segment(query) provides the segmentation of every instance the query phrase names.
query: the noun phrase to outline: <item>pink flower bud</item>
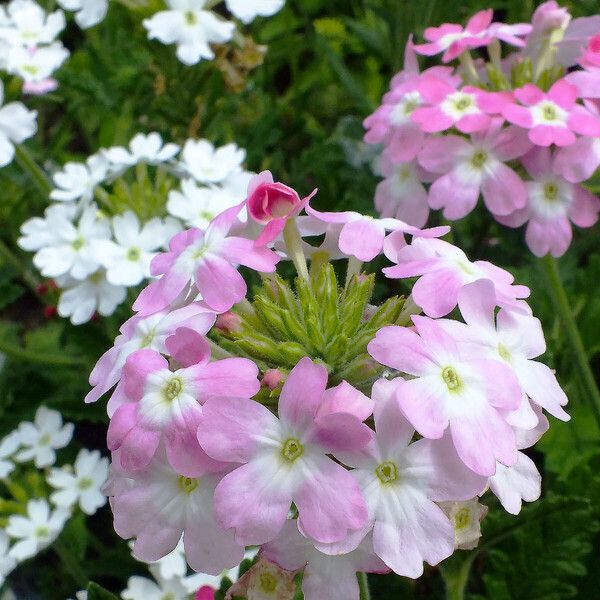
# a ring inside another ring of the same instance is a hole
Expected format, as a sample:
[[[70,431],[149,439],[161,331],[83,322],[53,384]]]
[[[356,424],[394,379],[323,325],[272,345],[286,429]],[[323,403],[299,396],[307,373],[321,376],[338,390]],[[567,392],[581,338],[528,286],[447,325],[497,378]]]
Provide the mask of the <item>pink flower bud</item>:
[[[240,316],[230,311],[224,313],[219,315],[216,320],[215,327],[222,332],[227,334],[234,333],[240,331],[241,320],[242,321]]]
[[[43,311],[45,319],[51,319],[57,316],[57,308],[54,306],[46,306]]]
[[[262,224],[266,224],[275,219],[284,219],[290,216],[301,207],[302,201],[296,191],[287,185],[278,182],[274,182],[270,172],[266,171],[254,177],[249,186],[247,204],[249,214],[256,221]]]
[[[195,600],[214,600],[214,595],[215,591],[212,587],[208,586],[204,586],[198,590],[195,596]]]
[[[284,377],[280,370],[276,369],[270,369],[265,372],[262,381],[262,385],[272,390],[276,389],[283,381]]]
[[[586,48],[580,61],[581,65],[587,68],[600,68],[600,33],[592,37],[589,42],[587,48]]]

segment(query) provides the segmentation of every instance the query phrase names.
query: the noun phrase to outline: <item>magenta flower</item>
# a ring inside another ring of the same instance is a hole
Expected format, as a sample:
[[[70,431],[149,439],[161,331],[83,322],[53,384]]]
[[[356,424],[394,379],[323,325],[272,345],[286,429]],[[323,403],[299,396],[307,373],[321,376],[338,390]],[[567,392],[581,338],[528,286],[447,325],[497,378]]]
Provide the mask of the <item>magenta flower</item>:
[[[217,312],[225,312],[245,296],[247,289],[246,283],[236,268],[238,263],[261,272],[273,272],[279,257],[272,251],[263,247],[255,247],[253,241],[239,237],[228,237],[228,233],[234,224],[243,205],[241,204],[223,212],[213,219],[205,232],[195,228],[179,233],[171,239],[169,252],[158,255],[152,260],[151,269],[153,276],[163,275],[158,279],[152,282],[140,293],[133,307],[142,317],[169,307],[179,296],[194,285],[208,306]]]
[[[296,191],[281,183],[275,182],[270,171],[263,171],[251,180],[248,189],[247,207],[250,217],[257,222],[265,226],[259,236],[254,243],[255,247],[264,246],[277,238],[282,232],[288,219],[298,214],[307,203],[317,192],[315,189],[309,196],[301,199]]]
[[[316,547],[312,541],[301,534],[293,521],[288,520],[277,538],[263,547],[262,554],[266,559],[289,571],[297,571],[304,569],[302,580],[302,590],[305,600],[359,600],[360,593],[356,572],[383,573],[389,572],[389,568],[373,552],[372,536],[368,535],[357,548],[348,553],[340,554],[336,553],[326,554],[323,545]]]
[[[517,452],[514,433],[500,412],[514,410],[520,405],[521,390],[515,375],[503,362],[486,358],[471,358],[461,347],[435,320],[424,317],[412,316],[417,332],[404,327],[392,326],[382,328],[368,346],[369,353],[380,363],[413,377],[398,389],[397,399],[404,414],[417,431],[426,438],[440,439],[448,428],[457,452],[464,464],[478,474],[488,476],[494,475],[497,461],[509,466],[516,462]]]
[[[128,357],[134,352],[143,348],[149,348],[161,353],[166,351],[165,342],[168,337],[173,334],[177,328],[182,327],[190,328],[201,334],[206,334],[215,322],[216,314],[198,301],[171,312],[163,311],[147,317],[133,316],[120,327],[120,334],[115,340],[114,346],[102,355],[96,364],[90,375],[89,381],[93,388],[85,397],[85,403],[95,402],[105,393],[120,381],[123,368]],[[126,400],[122,386],[118,386],[108,403],[108,413],[111,417],[117,407]]]
[[[527,199],[527,193],[524,183],[516,172],[504,163],[519,157],[526,153],[532,146],[524,130],[516,127],[502,128],[502,120],[494,119],[487,130],[472,135],[470,142],[463,137],[451,135],[429,138],[419,155],[419,164],[430,172],[441,174],[430,187],[428,201],[431,208],[444,210],[444,216],[449,219],[461,219],[474,209],[481,193],[487,208],[493,213],[505,215],[525,206]]]
[[[520,159],[534,181],[526,182],[528,193],[528,203],[526,207],[506,216],[495,216],[498,221],[510,227],[518,227],[527,222],[526,241],[531,251],[539,258],[548,254],[557,257],[562,256],[570,245],[572,238],[571,222],[580,227],[590,227],[596,223],[600,209],[600,200],[585,188],[567,181],[553,172],[553,161],[551,151],[547,148],[535,148]]]
[[[370,440],[370,429],[354,414],[341,411],[331,403],[343,393],[349,406],[371,402],[346,383],[343,387],[326,390],[327,370],[304,357],[290,373],[282,389],[279,400],[279,419],[258,402],[238,398],[210,399],[205,403],[197,437],[205,451],[216,460],[243,464],[223,478],[215,492],[215,510],[220,523],[227,529],[234,529],[236,542],[246,545],[262,544],[274,539],[284,526],[292,501],[299,511],[298,526],[304,534],[324,543],[342,541],[349,531],[362,528],[367,520],[367,509],[357,484],[351,474],[326,455],[334,451],[360,450]]]
[[[502,111],[503,115],[509,122],[529,130],[529,138],[535,144],[541,146],[549,146],[553,144],[560,146],[567,146],[575,142],[577,134],[588,136],[600,136],[600,120],[583,107],[577,103],[578,92],[576,87],[563,79],[553,84],[549,91],[545,93],[533,84],[528,84],[514,91],[514,96],[521,104],[514,103],[506,105]]]
[[[387,278],[396,278],[421,277],[413,286],[412,293],[413,300],[429,316],[435,318],[445,316],[457,306],[459,292],[464,285],[480,279],[493,281],[497,305],[522,312],[530,312],[528,307],[522,299],[529,296],[529,289],[525,286],[513,285],[514,278],[510,273],[486,261],[470,262],[463,251],[443,240],[416,238],[407,246],[403,239],[393,234],[386,239],[386,256],[398,264],[382,269]]]
[[[418,90],[424,101],[424,106],[415,109],[412,114],[412,120],[418,124],[424,132],[431,133],[444,131],[453,127],[464,133],[469,133],[484,130],[490,127],[492,115],[501,113],[506,106],[511,103],[511,94],[506,92],[487,92],[481,89],[469,86],[465,86],[459,90],[446,81],[434,76],[422,76],[418,86]]]
[[[159,560],[175,549],[182,535],[187,561],[194,570],[215,575],[240,564],[244,555],[244,548],[235,543],[232,532],[223,530],[214,518],[213,495],[220,476],[200,470],[186,475],[180,474],[170,466],[166,459],[164,448],[161,447],[145,469],[132,472],[122,470],[119,452],[114,452],[110,475],[105,490],[109,497],[114,516],[115,531],[124,539],[135,537],[134,554],[138,559],[148,562]]]
[[[580,59],[579,64],[586,69],[600,69],[600,33],[598,33],[591,38]],[[596,25],[598,25],[598,19],[596,19]]]
[[[359,482],[369,509],[369,529],[373,527],[373,547],[375,552],[392,570],[401,575],[416,578],[422,574],[424,560],[433,566],[454,552],[454,530],[449,520],[435,502],[447,500],[467,500],[481,492],[486,484],[486,478],[472,472],[459,459],[448,436],[440,440],[420,440],[411,444],[415,431],[400,410],[397,399],[404,397],[407,382],[398,378],[391,381],[380,379],[373,387],[373,398],[375,402],[375,424],[376,434],[366,449],[359,453],[344,453],[341,458],[356,469],[352,473]]]
[[[167,359],[154,350],[146,349],[139,350],[128,357],[124,370],[123,385],[128,401],[117,409],[110,422],[107,438],[110,451],[120,449],[120,458],[124,468],[130,470],[146,468],[154,455],[160,443],[163,439],[171,466],[186,475],[190,469],[218,470],[223,467],[207,456],[197,443],[196,432],[201,413],[201,404],[209,397],[239,396],[249,398],[258,392],[260,385],[257,378],[258,370],[253,362],[244,358],[231,358],[210,362],[210,347],[203,337],[190,329],[181,328],[165,342],[169,353],[182,368],[171,372]]]

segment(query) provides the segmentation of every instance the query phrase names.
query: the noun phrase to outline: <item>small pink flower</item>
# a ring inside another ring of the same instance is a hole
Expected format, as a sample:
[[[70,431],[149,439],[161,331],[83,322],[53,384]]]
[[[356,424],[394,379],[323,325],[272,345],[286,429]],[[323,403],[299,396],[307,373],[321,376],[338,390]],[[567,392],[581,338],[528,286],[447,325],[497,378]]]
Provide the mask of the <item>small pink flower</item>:
[[[197,591],[195,596],[195,600],[214,600],[215,591],[212,587],[208,586],[203,586]]]
[[[444,131],[453,127],[464,133],[470,133],[487,129],[491,125],[492,115],[500,113],[512,101],[510,93],[504,92],[487,92],[478,88],[466,86],[461,89],[457,89],[446,81],[432,76],[423,76],[420,81],[418,90],[424,101],[424,106],[415,109],[412,114],[412,120],[418,124],[424,132],[431,133]]]
[[[58,88],[58,81],[53,78],[48,78],[38,81],[25,81],[23,84],[23,93],[31,95],[43,95],[53,91]]]
[[[514,96],[521,104],[512,103],[504,107],[502,114],[509,122],[529,130],[529,138],[535,144],[541,146],[549,146],[553,144],[560,146],[567,146],[575,142],[577,134],[588,136],[600,136],[600,119],[593,115],[582,106],[576,103],[578,95],[577,88],[563,79],[556,82],[546,94],[534,84],[528,84],[514,91]]]
[[[448,428],[454,445],[462,462],[477,474],[489,477],[495,473],[497,461],[510,467],[517,461],[516,437],[500,411],[514,410],[520,405],[521,389],[512,370],[502,362],[486,358],[471,358],[462,348],[435,320],[426,317],[412,316],[416,332],[405,327],[393,326],[382,328],[368,346],[369,354],[382,364],[412,376],[397,391],[396,397],[404,414],[417,431],[426,438],[440,439]]]
[[[427,171],[440,174],[430,187],[428,199],[430,208],[444,209],[444,216],[449,219],[461,219],[473,210],[481,193],[487,207],[492,213],[505,215],[525,206],[527,198],[526,188],[518,174],[504,163],[524,155],[531,147],[531,143],[522,129],[516,127],[502,128],[502,119],[495,119],[487,130],[472,135],[470,142],[462,137],[451,135],[440,137],[433,137],[428,140],[419,155],[419,162]]]
[[[486,261],[471,262],[462,250],[442,240],[418,238],[413,239],[410,245],[406,245],[403,239],[392,233],[386,240],[386,256],[398,264],[383,269],[387,278],[397,278],[420,277],[413,287],[412,294],[413,300],[430,317],[437,318],[447,315],[456,307],[460,290],[466,285],[480,279],[487,279],[493,282],[494,287],[497,306],[507,307],[524,312],[531,312],[522,299],[530,294],[528,287],[513,284],[514,278],[510,273]]]
[[[154,276],[163,275],[142,290],[133,307],[142,317],[169,307],[179,296],[194,288],[201,294],[207,305],[217,312],[225,312],[245,296],[247,289],[246,283],[236,267],[238,263],[261,272],[273,272],[279,257],[272,251],[263,247],[256,247],[252,240],[232,236],[228,237],[229,232],[235,223],[243,203],[221,213],[211,222],[205,232],[195,228],[190,229],[177,234],[171,239],[168,252],[156,256],[152,261],[151,270]]]
[[[148,349],[139,350],[128,357],[124,371],[123,384],[125,393],[129,401],[121,405],[114,414],[109,425],[107,438],[109,450],[120,450],[120,457],[123,467],[129,470],[145,468],[149,463],[163,439],[170,464],[184,475],[191,469],[218,470],[223,467],[207,456],[197,443],[196,430],[201,414],[201,405],[209,397],[239,396],[249,398],[258,392],[260,386],[257,377],[258,369],[251,360],[236,357],[210,362],[210,347],[203,337],[190,329],[179,328],[175,334],[166,340],[166,347],[172,357],[182,368],[172,371],[166,359],[156,351]]]
[[[250,217],[260,224],[266,225],[254,243],[255,247],[264,246],[277,238],[283,230],[288,219],[298,214],[311,198],[317,193],[316,189],[308,196],[301,199],[296,191],[288,186],[274,181],[272,174],[268,171],[263,171],[251,180],[248,188],[247,207]]]
[[[527,222],[526,235],[526,242],[532,252],[539,257],[549,254],[556,257],[562,256],[568,248],[572,239],[571,222],[580,227],[590,227],[597,222],[600,209],[600,200],[594,195],[583,187],[569,182],[553,172],[553,159],[551,151],[547,148],[534,148],[520,160],[530,175],[535,180],[526,182],[528,193],[528,202],[526,207],[506,216],[495,216],[498,221],[510,227],[519,227]]]
[[[600,69],[600,32],[590,39],[588,45],[585,49],[579,62],[581,66],[587,69]]]
[[[561,148],[556,154],[553,167],[554,172],[572,183],[577,183],[585,181],[592,177],[600,165],[600,138],[581,137],[573,144],[569,146]]]
[[[284,526],[292,501],[299,511],[298,526],[304,534],[324,543],[342,541],[349,531],[362,528],[367,520],[367,509],[356,482],[347,470],[326,455],[336,450],[344,451],[363,448],[370,438],[370,430],[351,410],[354,405],[369,406],[370,400],[347,384],[326,391],[327,370],[304,357],[291,371],[282,389],[279,400],[279,419],[258,402],[235,398],[209,399],[204,405],[197,437],[206,452],[215,459],[242,464],[223,478],[215,493],[216,516],[225,529],[234,529],[237,542],[246,545],[262,544],[274,539]],[[336,412],[338,403],[344,412]]]

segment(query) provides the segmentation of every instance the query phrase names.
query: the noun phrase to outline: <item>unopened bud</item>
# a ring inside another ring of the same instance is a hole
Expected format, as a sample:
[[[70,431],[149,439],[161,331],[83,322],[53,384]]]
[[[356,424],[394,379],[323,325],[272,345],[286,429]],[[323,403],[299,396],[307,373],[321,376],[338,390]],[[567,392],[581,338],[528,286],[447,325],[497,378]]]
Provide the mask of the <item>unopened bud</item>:
[[[44,309],[43,313],[45,318],[50,319],[54,318],[57,314],[57,310],[56,306],[46,306]]]
[[[262,381],[262,385],[272,390],[277,389],[281,384],[284,379],[283,373],[278,369],[268,369],[264,374]]]
[[[261,558],[228,590],[225,600],[230,600],[239,596],[251,600],[293,600],[296,588],[294,578],[296,573],[284,570],[262,558]]]
[[[215,595],[215,591],[212,587],[208,586],[203,586],[197,591],[195,596],[195,600],[214,600]]]
[[[477,501],[476,499],[459,502],[438,502],[439,505],[453,524],[455,533],[455,549],[470,550],[478,546],[481,536],[481,530],[480,523],[487,514],[488,508]]]
[[[230,310],[224,313],[217,316],[215,327],[223,333],[228,334],[239,332],[241,328],[241,324],[242,320],[240,316]]]

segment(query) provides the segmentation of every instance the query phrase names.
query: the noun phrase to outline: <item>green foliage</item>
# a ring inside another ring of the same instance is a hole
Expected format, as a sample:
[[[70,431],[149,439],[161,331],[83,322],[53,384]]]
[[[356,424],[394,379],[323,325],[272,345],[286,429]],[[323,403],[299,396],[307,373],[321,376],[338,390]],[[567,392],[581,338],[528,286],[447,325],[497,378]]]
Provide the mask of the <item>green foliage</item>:
[[[100,586],[96,583],[90,582],[87,588],[88,596],[88,600],[118,600],[118,596],[115,595]]]

